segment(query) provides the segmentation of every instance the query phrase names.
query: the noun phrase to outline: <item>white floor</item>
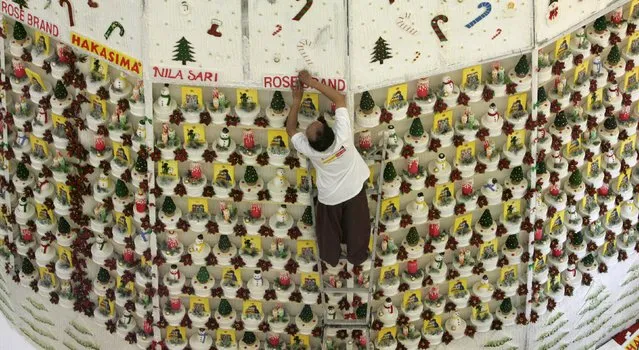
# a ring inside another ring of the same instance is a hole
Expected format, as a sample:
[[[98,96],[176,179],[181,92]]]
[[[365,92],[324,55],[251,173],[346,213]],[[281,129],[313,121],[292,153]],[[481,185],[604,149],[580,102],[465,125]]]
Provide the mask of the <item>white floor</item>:
[[[12,328],[2,314],[0,314],[0,350],[35,350],[35,347],[34,347],[24,339],[24,338],[16,329]]]

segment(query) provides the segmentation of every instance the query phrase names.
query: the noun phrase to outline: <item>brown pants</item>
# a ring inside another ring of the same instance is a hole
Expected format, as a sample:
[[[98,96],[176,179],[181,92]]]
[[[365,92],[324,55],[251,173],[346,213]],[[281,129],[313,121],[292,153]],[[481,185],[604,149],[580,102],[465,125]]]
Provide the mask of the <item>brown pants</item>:
[[[335,205],[325,205],[319,202],[317,203],[316,212],[317,221],[316,226],[318,245],[321,259],[333,266],[338,264],[341,253],[340,243],[347,244],[347,261],[356,266],[361,264],[368,259],[368,250],[371,229],[368,204],[365,188],[364,186],[358,195],[342,203]]]

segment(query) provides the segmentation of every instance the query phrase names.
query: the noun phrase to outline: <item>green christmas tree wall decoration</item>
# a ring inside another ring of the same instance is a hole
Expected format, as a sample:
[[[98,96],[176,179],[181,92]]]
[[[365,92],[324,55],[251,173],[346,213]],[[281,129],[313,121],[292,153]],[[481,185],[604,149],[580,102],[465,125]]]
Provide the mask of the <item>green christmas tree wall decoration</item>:
[[[489,227],[493,225],[493,219],[491,214],[489,210],[487,208],[482,214],[482,215],[479,220],[479,224],[483,227],[485,228]]]
[[[13,32],[13,38],[16,42],[21,43],[26,39],[27,35],[27,34],[26,30],[21,22],[17,21],[16,20],[14,25]]]
[[[420,238],[419,234],[416,228],[414,227],[415,226],[411,227],[406,237],[406,240],[408,244],[412,247],[418,245]]]
[[[118,198],[127,198],[129,194],[129,191],[125,183],[120,179],[118,179],[116,183],[115,189],[115,193]]]
[[[384,171],[383,177],[386,182],[390,182],[394,180],[396,178],[397,174],[392,162],[387,162],[385,166]]]
[[[31,275],[34,271],[34,267],[31,261],[27,258],[23,258],[22,263],[21,270],[23,274],[27,275]]]
[[[621,59],[621,55],[619,47],[616,45],[614,45],[609,52],[607,57],[606,59],[609,65],[613,66],[618,65]]]
[[[204,284],[208,282],[210,277],[207,268],[203,266],[201,266],[197,273],[196,277],[198,282],[201,284]]]
[[[27,0],[13,0],[14,3],[18,5],[21,9],[26,8],[26,9],[30,8],[28,6]],[[18,23],[17,21],[16,23]]]
[[[391,54],[391,50],[386,40],[381,37],[379,37],[375,43],[373,51],[371,55],[372,57],[370,63],[378,62],[383,65],[385,59],[386,60],[393,57]]]
[[[516,234],[512,234],[508,236],[505,244],[508,249],[513,250],[517,249],[519,246],[519,244],[518,239]]]
[[[272,110],[276,113],[282,113],[284,110],[286,105],[283,97],[281,92],[279,91],[275,91],[272,98],[270,106]]]
[[[521,183],[524,178],[523,170],[521,166],[517,166],[511,171],[510,178],[510,179],[513,184],[517,184]]]
[[[108,271],[105,268],[101,267],[98,273],[97,278],[99,282],[103,284],[107,284],[110,280],[110,275]]]
[[[361,110],[365,113],[369,113],[374,109],[375,105],[374,101],[372,97],[368,91],[365,91],[362,95],[361,97],[359,106]]]
[[[233,310],[232,306],[230,304],[227,299],[222,299],[218,307],[218,310],[217,310],[219,314],[226,317],[226,316],[230,315]]]
[[[63,100],[67,98],[68,94],[68,92],[63,82],[59,80],[58,80],[54,88],[54,94],[55,98],[59,100]]]
[[[529,63],[526,56],[524,54],[519,60],[515,67],[515,72],[518,77],[524,77],[529,74],[530,70]]]
[[[184,37],[183,37],[177,41],[173,51],[174,55],[173,60],[180,62],[185,65],[189,62],[196,62],[194,58],[194,50],[191,43]]]
[[[167,196],[164,201],[162,207],[162,212],[168,216],[172,216],[175,212],[176,210],[176,206],[172,198],[173,197]]]
[[[249,165],[246,169],[244,176],[244,181],[248,184],[252,185],[256,183],[258,180],[258,174],[255,168],[254,167]]]
[[[306,304],[305,304],[299,316],[302,321],[306,323],[312,321],[314,316],[311,308],[310,305]]]
[[[414,137],[420,137],[424,134],[424,130],[423,125],[420,119],[418,118],[414,118],[411,124],[409,131],[410,135]]]

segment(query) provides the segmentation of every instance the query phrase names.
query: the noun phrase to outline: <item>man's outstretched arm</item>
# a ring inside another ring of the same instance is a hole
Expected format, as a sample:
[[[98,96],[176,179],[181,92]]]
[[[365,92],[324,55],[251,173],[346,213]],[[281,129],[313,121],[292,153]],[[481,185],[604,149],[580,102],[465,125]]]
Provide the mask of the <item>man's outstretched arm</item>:
[[[293,99],[293,102],[290,108],[286,123],[287,134],[291,137],[296,134],[297,130],[298,114],[300,107],[303,94],[303,89],[301,85],[297,80],[291,87]]]
[[[310,87],[319,91],[328,98],[334,103],[336,108],[346,107],[346,103],[344,95],[343,95],[333,88],[313,79],[311,75],[305,70],[299,71],[299,80],[306,85]]]

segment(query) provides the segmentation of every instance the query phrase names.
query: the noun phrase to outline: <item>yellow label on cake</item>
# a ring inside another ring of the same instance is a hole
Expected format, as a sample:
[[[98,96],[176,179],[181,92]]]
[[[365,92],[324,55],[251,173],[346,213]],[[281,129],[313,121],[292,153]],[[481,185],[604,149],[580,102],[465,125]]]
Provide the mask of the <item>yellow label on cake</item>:
[[[290,337],[290,344],[298,346],[299,347],[295,347],[299,349],[303,347],[300,346],[304,346],[303,348],[305,348],[310,349],[310,336],[308,335],[296,334]]]
[[[521,215],[521,205],[520,200],[516,199],[517,200],[513,199],[508,201],[504,203],[502,210],[502,214],[505,219],[507,219],[514,215]]]
[[[592,199],[591,201],[596,204],[597,202],[597,195],[596,193],[591,196],[587,194],[582,198],[581,203],[582,208],[585,208],[589,200],[589,198],[593,198]]]
[[[447,184],[442,184],[436,185],[435,192],[435,199],[440,202],[444,199],[448,197],[450,198],[454,198],[454,184],[452,183],[445,183]]]
[[[308,170],[304,168],[297,168],[296,171],[296,181],[297,187],[301,187],[303,183],[305,185],[306,185],[308,173]],[[312,169],[311,174],[311,181],[314,185],[316,182],[316,173],[315,169]]]
[[[398,216],[400,211],[400,198],[401,197],[397,196],[396,197],[386,198],[382,200],[381,207],[382,216],[384,217],[388,217],[390,218],[394,216]]]
[[[184,144],[187,145],[192,143],[205,144],[206,142],[206,136],[205,129],[203,124],[191,124],[185,123],[183,124],[184,140]]]
[[[40,157],[45,158],[49,156],[49,152],[48,143],[44,140],[35,136],[34,134],[30,134],[31,149],[32,153],[32,154],[37,155]]]
[[[587,110],[591,110],[594,103],[596,102],[603,103],[603,88],[599,88],[594,92],[591,93],[590,96],[587,100]]]
[[[102,99],[97,95],[91,95],[90,101],[91,103],[91,108],[93,112],[93,114],[97,114],[102,116],[102,120],[106,120],[107,112],[107,110],[106,101]]]
[[[480,85],[482,80],[482,65],[477,65],[463,69],[462,74],[462,81],[461,86],[465,88],[468,83]]]
[[[613,221],[621,219],[620,218],[620,208],[621,207],[617,206],[616,207],[606,213],[606,222],[607,224],[611,224]]]
[[[561,38],[556,41],[555,46],[554,55],[555,53],[555,59],[557,59],[561,58],[563,54],[569,50],[570,39],[571,35],[567,34]]]
[[[629,90],[630,87],[635,86],[636,86],[639,81],[639,70],[636,68],[639,68],[639,67],[635,67],[635,68],[624,75],[624,86],[625,90]]]
[[[289,143],[288,136],[287,132],[284,130],[273,130],[269,129],[267,133],[267,135],[268,143],[269,147],[284,147],[284,148],[288,147]]]
[[[73,253],[70,247],[57,246],[57,250],[58,258],[61,262],[62,264],[66,264],[65,263],[69,265],[69,267],[73,267],[73,258],[72,260]]]
[[[125,286],[121,276],[117,276],[116,281],[116,288],[119,289],[124,289],[128,290],[132,293],[134,294],[136,291],[135,286],[135,282],[131,281],[127,282]]]
[[[456,159],[458,163],[462,163],[462,159],[469,158],[467,159],[474,158],[475,156],[475,141],[472,141],[465,143],[456,148]]]
[[[534,271],[537,272],[543,271],[544,268],[546,264],[546,255],[542,255],[542,256],[534,260]]]
[[[30,83],[30,85],[38,84],[44,92],[48,91],[47,87],[42,78],[39,74],[35,72],[28,68],[25,68],[25,72],[27,75],[29,79]]]
[[[490,312],[490,309],[488,303],[481,303],[472,308],[472,317],[476,319],[482,319],[487,316]]]
[[[70,194],[70,187],[62,183],[56,183],[57,191],[57,196],[60,197],[66,198],[68,204],[70,205],[70,199],[71,201]]]
[[[198,87],[182,87],[181,90],[182,106],[184,107],[189,106],[193,106],[197,105],[199,109],[203,107],[202,89]]]
[[[297,256],[308,255],[313,254],[311,255],[316,256],[317,252],[315,241],[309,240],[299,240],[296,242],[297,248]]]
[[[408,91],[408,84],[400,84],[398,85],[392,86],[387,89],[386,105],[389,109],[402,103],[406,103],[406,99]]]
[[[520,149],[524,147],[525,144],[526,130],[524,129],[520,130],[517,130],[512,132],[511,134],[507,136],[506,144],[507,150],[511,151],[515,151],[518,147]]]
[[[368,181],[371,186],[375,186],[375,170],[377,166],[373,165],[370,165],[369,168],[369,176]]]
[[[125,228],[126,230],[126,235],[129,236],[133,231],[133,226],[132,221],[130,216],[128,216],[121,212],[114,212],[114,216],[116,224],[117,225]]]
[[[465,278],[459,278],[448,282],[449,283],[448,288],[448,295],[451,296],[461,292],[467,291],[467,279]]]
[[[50,39],[47,35],[40,31],[35,31],[34,45],[36,46],[40,45],[43,49],[43,54],[44,56],[48,56],[50,54],[51,50],[50,43]]]
[[[571,139],[566,146],[566,154],[568,155],[572,155],[572,154],[581,150],[581,139],[579,138],[575,139]]]
[[[117,142],[112,142],[112,145],[114,158],[118,159],[122,162],[126,164],[130,164],[131,157],[129,148],[121,143]]]
[[[440,113],[435,113],[433,121],[433,131],[440,133],[444,130],[451,130],[453,122],[453,111],[450,109]]]
[[[423,325],[423,333],[426,334],[438,332],[443,330],[442,325],[441,315],[435,315],[429,320],[424,320]]]
[[[241,270],[242,269],[236,269],[233,267],[224,267],[222,271],[222,277],[223,281],[235,281],[239,283],[240,284],[242,283]]]
[[[169,343],[181,343],[188,342],[188,340],[186,336],[186,327],[176,326],[167,326],[166,329],[166,338]],[[221,331],[222,330],[217,330],[218,335]]]
[[[594,156],[591,161],[587,163],[587,176],[593,176],[601,171],[601,154]]]
[[[575,67],[573,79],[573,83],[575,84],[580,81],[584,82],[587,81],[588,75],[589,60],[583,60],[581,64]]]
[[[145,256],[143,255],[141,255],[140,258],[140,266],[152,266],[152,260],[147,260]]]
[[[261,236],[243,236],[242,239],[242,250],[250,251],[253,250],[260,252],[262,249],[261,240]]]
[[[236,97],[237,105],[239,106],[242,100],[247,100],[245,101],[249,104],[254,103],[259,103],[258,96],[258,91],[255,89],[236,89]]]
[[[550,224],[550,229],[551,231],[558,227],[559,227],[564,224],[563,223],[565,219],[565,210],[560,210],[562,211],[556,211],[551,219]]]
[[[210,316],[210,306],[209,301],[207,297],[204,297],[190,296],[189,301],[189,307],[190,313],[197,314],[209,314]]]
[[[49,282],[52,288],[56,286],[56,278],[55,274],[50,272],[47,267],[39,267],[38,269],[39,271],[40,283],[45,283]]]
[[[54,218],[55,218],[53,210],[48,208],[46,205],[39,203],[35,203],[36,214],[38,220],[51,220],[51,222],[55,222]]]
[[[214,182],[223,181],[230,182],[228,183],[235,184],[234,175],[234,166],[229,164],[221,163],[214,163],[213,166]]]
[[[377,341],[378,343],[383,341],[388,340],[396,339],[396,335],[397,331],[396,327],[385,327],[380,330],[377,335]]]
[[[518,266],[516,265],[507,265],[509,266],[505,266],[500,269],[500,278],[499,282],[502,283],[508,280],[512,280],[517,281],[518,277]]]
[[[399,277],[399,264],[393,264],[395,265],[386,266],[382,266],[380,272],[380,281],[382,282],[393,279]]]
[[[199,212],[208,213],[208,200],[205,198],[197,198],[189,197],[187,203],[188,208],[189,212]]]
[[[405,291],[403,295],[403,305],[405,309],[410,303],[414,303],[418,304],[421,303],[421,289],[417,289],[415,290]]]
[[[498,255],[498,240],[499,239],[495,238],[494,239],[482,243],[480,246],[478,259],[480,259],[485,255],[493,256]]]
[[[521,111],[526,111],[527,97],[527,93],[523,92],[525,93],[520,93],[509,96],[507,104],[507,115],[511,115],[516,112]]]
[[[457,216],[455,219],[453,229],[454,227],[454,232],[461,232],[465,230],[467,227],[470,231],[471,227],[473,218],[473,214],[472,212]]]
[[[632,168],[629,168],[622,172],[621,172],[617,179],[616,188],[617,192],[618,191],[623,187],[630,181],[632,172]]]
[[[171,177],[172,178],[179,179],[178,162],[179,161],[173,160],[160,160],[158,163],[158,175],[161,176]]]
[[[300,103],[300,109],[312,110],[317,111],[319,108],[319,97],[318,93],[304,92],[302,99]]]
[[[639,32],[634,31],[633,34],[628,37],[628,39],[626,47],[626,53],[631,53],[632,48],[633,46],[633,42],[637,40],[639,40]],[[636,45],[635,43],[634,45]]]
[[[89,68],[90,70],[89,74],[93,74],[101,76],[103,80],[107,79],[108,75],[108,69],[109,67],[107,63],[96,58],[91,57],[90,60]]]
[[[300,282],[300,287],[305,286],[309,287],[312,289],[316,288],[315,287],[319,288],[321,283],[320,280],[319,274],[315,272],[303,272],[301,273]]]
[[[99,296],[98,299],[98,308],[99,312],[107,313],[106,314],[110,317],[114,315],[115,311],[115,304],[113,301],[109,301],[105,296]]]
[[[60,115],[52,113],[51,115],[53,126],[53,131],[58,130],[61,128],[62,132],[65,129],[67,120],[66,118]]]

